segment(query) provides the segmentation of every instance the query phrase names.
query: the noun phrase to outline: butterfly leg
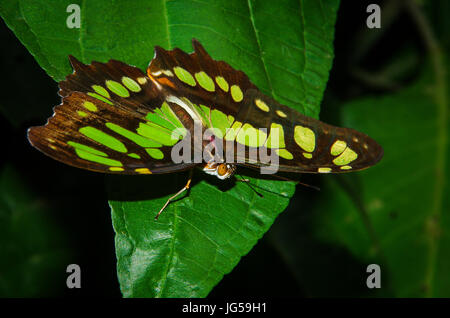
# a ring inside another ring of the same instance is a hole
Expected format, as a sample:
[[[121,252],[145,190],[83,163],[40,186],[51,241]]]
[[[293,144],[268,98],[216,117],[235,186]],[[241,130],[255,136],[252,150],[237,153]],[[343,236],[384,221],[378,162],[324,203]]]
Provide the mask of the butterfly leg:
[[[155,220],[157,220],[160,215],[172,200],[179,196],[180,194],[189,189],[190,189],[190,186],[193,174],[193,169],[190,170],[190,171],[188,180],[185,186],[181,189],[178,192],[168,199],[164,205],[155,217]]]
[[[259,197],[263,198],[264,196],[253,188],[251,184],[249,179],[244,178],[240,175],[239,174],[240,179],[238,179],[235,181],[242,182],[248,185],[250,189],[256,193]]]

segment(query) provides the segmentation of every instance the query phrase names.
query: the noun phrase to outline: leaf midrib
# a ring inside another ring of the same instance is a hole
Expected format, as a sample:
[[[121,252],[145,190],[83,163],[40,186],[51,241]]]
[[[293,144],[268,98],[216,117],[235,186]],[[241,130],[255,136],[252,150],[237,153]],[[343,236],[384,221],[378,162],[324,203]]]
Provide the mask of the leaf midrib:
[[[162,281],[160,286],[159,291],[156,295],[157,299],[158,298],[162,297],[163,292],[165,288],[167,281],[168,275],[170,271],[174,255],[175,245],[177,230],[177,217],[180,207],[175,204],[173,208],[174,212],[173,215],[173,219],[171,223],[172,231],[172,236],[170,242],[170,250],[169,254],[167,258],[167,262],[166,269],[162,278]],[[162,0],[163,10],[164,10],[163,15],[165,19],[165,26],[167,41],[167,48],[172,50],[172,46],[169,29],[169,20],[167,7],[166,0]]]
[[[181,206],[175,205],[174,209],[172,225],[173,223],[172,230],[173,235],[170,244],[170,250],[167,263],[166,269],[162,278],[163,280],[161,283],[159,291],[156,295],[156,297],[162,297],[165,289],[169,273],[171,269],[171,265],[173,261],[175,250],[175,245],[177,233],[178,213]],[[254,34],[256,42],[258,46],[259,57],[262,63],[266,80],[271,92],[272,97],[275,98],[276,96],[273,90],[272,84],[269,77],[265,61],[262,55],[261,46],[256,27],[254,20],[253,12],[252,7],[250,1],[252,0],[247,0],[250,15],[250,19]],[[165,25],[167,36],[167,45],[168,49],[172,49],[173,46],[171,42],[169,24],[169,20],[167,8],[165,0],[162,0],[163,5],[165,12],[164,16],[165,18]],[[250,205],[246,212],[247,218],[250,211]],[[253,194],[251,201],[255,200],[254,199],[255,195]]]
[[[255,38],[258,48],[259,56],[261,60],[263,66],[264,72],[269,89],[273,98],[277,98],[276,97],[267,69],[266,63],[264,58],[262,54],[261,44],[260,41],[256,27],[254,19],[253,9],[251,4],[251,0],[247,0],[247,3],[249,11],[250,16],[250,20]]]

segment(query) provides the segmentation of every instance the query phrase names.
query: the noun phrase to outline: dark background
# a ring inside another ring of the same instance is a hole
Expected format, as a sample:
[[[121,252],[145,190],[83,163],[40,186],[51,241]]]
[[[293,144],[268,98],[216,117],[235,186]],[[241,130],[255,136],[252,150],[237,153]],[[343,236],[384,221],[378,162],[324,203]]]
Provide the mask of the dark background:
[[[44,217],[51,222],[43,239],[36,233],[36,241],[22,240],[20,231],[33,231],[33,226],[40,220],[27,220],[26,213],[17,222],[17,231],[0,234],[0,243],[5,251],[0,262],[0,296],[6,297],[23,296],[53,296],[76,297],[94,296],[121,297],[117,279],[113,231],[103,175],[70,167],[46,157],[30,146],[26,138],[27,127],[43,124],[52,113],[52,107],[60,103],[57,93],[57,85],[39,66],[31,55],[1,20],[0,25],[0,40],[3,48],[0,52],[1,77],[0,82],[1,106],[0,125],[2,141],[1,169],[19,175],[21,183],[14,187],[3,184],[3,208],[10,209],[16,204],[26,204],[32,209],[45,210]],[[308,215],[301,215],[304,219],[303,226],[298,229],[302,243],[311,252],[305,254],[305,271],[312,270],[312,277],[305,276],[303,280],[293,275],[278,251],[273,232],[280,231],[306,209],[299,203],[318,197],[318,192],[299,185],[290,205],[275,222],[272,229],[261,239],[248,255],[244,256],[236,268],[221,281],[211,293],[212,297],[233,296],[369,296],[377,295],[354,278],[365,274],[365,264],[361,264],[346,251],[331,245],[316,242],[309,234]],[[369,81],[360,71],[375,72],[397,51],[408,49],[414,52],[414,64],[418,66],[425,59],[425,51],[409,15],[401,10],[387,20],[382,20],[382,31],[367,29],[365,22],[367,17],[366,8],[373,1],[355,1],[343,0],[338,13],[335,35],[335,57],[321,110],[321,120],[338,125],[340,105],[346,101],[367,95],[382,94],[394,91],[414,80],[419,68],[414,66],[404,70],[396,81],[396,86]],[[75,262],[82,267],[82,288],[77,290],[66,289],[66,265]],[[31,258],[36,247],[44,253],[53,264],[50,268]],[[381,36],[364,52],[360,45],[377,31]],[[320,263],[324,253],[336,260],[328,267],[322,265],[317,273],[316,263]],[[21,271],[31,260],[38,264],[27,278]],[[303,178],[304,183],[320,186],[321,179],[314,175]],[[392,1],[378,1],[384,15],[386,6],[392,6]],[[315,279],[315,289],[306,288],[308,279]],[[15,191],[30,189],[24,197]],[[440,9],[438,0],[431,11]]]

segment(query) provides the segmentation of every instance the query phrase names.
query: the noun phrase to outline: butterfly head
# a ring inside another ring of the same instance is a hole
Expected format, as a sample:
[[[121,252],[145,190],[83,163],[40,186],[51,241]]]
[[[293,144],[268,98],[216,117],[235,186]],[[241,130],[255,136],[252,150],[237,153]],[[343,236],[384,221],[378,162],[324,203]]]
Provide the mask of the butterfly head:
[[[203,167],[203,171],[208,174],[217,176],[219,179],[223,180],[233,176],[236,170],[236,166],[232,164],[211,162],[207,164]]]

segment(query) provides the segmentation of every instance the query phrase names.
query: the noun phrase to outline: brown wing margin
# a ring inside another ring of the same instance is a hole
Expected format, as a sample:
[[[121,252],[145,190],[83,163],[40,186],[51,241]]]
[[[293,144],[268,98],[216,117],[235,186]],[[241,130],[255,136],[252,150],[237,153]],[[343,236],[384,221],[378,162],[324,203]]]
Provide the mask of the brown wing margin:
[[[214,60],[197,40],[193,38],[192,43],[195,52],[189,54],[177,48],[169,51],[157,46],[155,48],[155,57],[151,62],[147,70],[148,76],[153,78],[167,90],[167,94],[174,94],[187,97],[190,101],[198,105],[202,104],[210,106],[214,109],[218,109],[228,115],[237,116],[243,104],[242,100],[236,101],[232,96],[231,91],[233,86],[237,87],[243,94],[250,89],[258,89],[249,79],[247,75],[243,72],[235,69],[225,62]],[[193,86],[181,80],[176,75],[174,71],[176,67],[180,67],[187,71],[194,80]],[[213,90],[209,90],[202,86],[195,76],[202,72],[207,75],[212,82],[213,86]],[[219,83],[223,84],[221,87]]]
[[[74,69],[73,74],[67,76],[65,81],[59,83],[60,89],[59,93],[62,97],[62,104],[54,107],[54,115],[50,118],[45,126],[31,127],[28,132],[28,139],[33,146],[50,157],[76,167],[105,173],[140,174],[147,173],[167,173],[191,168],[195,164],[174,164],[170,158],[171,146],[162,144],[138,134],[137,130],[141,125],[150,122],[145,116],[163,104],[164,98],[150,79],[139,69],[114,60],[104,63],[94,62],[89,65],[85,65],[73,57],[69,57]],[[94,134],[100,132],[103,136],[97,136],[93,139],[80,132],[87,127]],[[108,127],[112,124],[123,129],[127,132],[126,136]],[[155,114],[162,121],[167,120],[164,115]],[[114,85],[109,88],[108,81]]]

